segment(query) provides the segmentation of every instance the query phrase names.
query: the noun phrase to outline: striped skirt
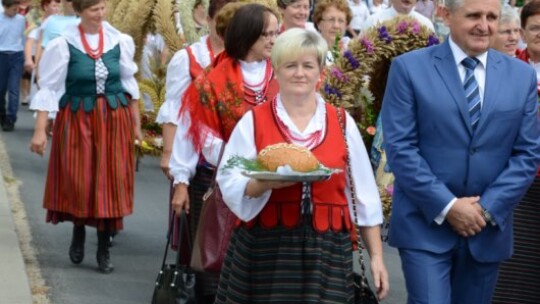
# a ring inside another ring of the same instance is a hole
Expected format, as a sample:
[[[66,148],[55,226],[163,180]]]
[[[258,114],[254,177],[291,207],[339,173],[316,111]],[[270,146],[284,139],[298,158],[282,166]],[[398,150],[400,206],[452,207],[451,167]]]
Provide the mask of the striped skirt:
[[[132,213],[133,209],[134,177],[134,139],[132,115],[129,107],[120,107],[112,110],[104,99],[100,98],[96,102],[93,110],[87,113],[81,108],[73,113],[69,106],[59,111],[54,124],[52,144],[43,204],[44,208],[48,210],[46,220],[55,224],[64,221],[72,221],[76,223],[94,226],[99,230],[118,231],[123,228],[123,217]]]
[[[224,262],[218,287],[216,303],[354,303],[353,269],[352,258],[352,243],[348,232],[335,233],[331,231],[322,234],[315,232],[310,224],[305,224],[293,229],[287,229],[282,226],[278,226],[272,229],[265,229],[258,226],[248,229],[242,226],[236,229],[233,233]]]
[[[520,203],[516,208],[514,214],[514,253],[512,258],[501,264],[498,281],[492,303],[497,304],[535,304],[540,303],[540,178],[537,177]]]

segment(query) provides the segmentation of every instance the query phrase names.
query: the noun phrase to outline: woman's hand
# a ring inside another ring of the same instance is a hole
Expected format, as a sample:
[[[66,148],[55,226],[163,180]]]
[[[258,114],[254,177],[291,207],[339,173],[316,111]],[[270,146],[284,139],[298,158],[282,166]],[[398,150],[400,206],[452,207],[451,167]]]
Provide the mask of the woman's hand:
[[[299,182],[270,181],[268,180],[262,180],[250,179],[246,187],[245,195],[249,197],[259,197],[269,190],[274,189],[278,189],[291,186]]]
[[[178,183],[180,184],[175,185],[173,198],[171,204],[173,209],[176,213],[177,217],[178,215],[179,217],[183,210],[185,210],[186,214],[189,214],[190,206],[189,196],[188,191],[188,185],[182,183]]]
[[[388,273],[384,263],[382,255],[379,255],[371,257],[371,264],[370,262],[372,276],[376,291],[378,299],[383,300],[387,296],[389,289],[389,284]]]
[[[47,136],[45,132],[43,131],[38,131],[36,130],[31,140],[30,145],[30,151],[35,153],[41,156],[43,156],[46,150],[47,144]]]

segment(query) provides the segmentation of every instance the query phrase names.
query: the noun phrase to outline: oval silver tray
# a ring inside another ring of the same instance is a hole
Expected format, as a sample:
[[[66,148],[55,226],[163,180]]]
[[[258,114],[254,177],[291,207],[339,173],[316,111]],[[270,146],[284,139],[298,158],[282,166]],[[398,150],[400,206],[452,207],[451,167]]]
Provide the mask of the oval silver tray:
[[[263,172],[249,171],[243,171],[242,174],[248,177],[260,180],[283,181],[311,182],[322,181],[327,180],[332,174],[328,172],[313,172],[307,173],[285,174],[280,174],[275,172],[261,171]]]

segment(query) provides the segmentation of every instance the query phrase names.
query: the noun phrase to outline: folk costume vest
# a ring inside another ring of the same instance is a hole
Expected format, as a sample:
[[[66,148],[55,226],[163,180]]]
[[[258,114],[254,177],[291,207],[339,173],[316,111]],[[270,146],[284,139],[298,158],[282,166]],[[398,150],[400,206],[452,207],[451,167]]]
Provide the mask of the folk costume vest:
[[[212,69],[206,75],[206,77],[197,77],[189,87],[185,93],[182,106],[180,110],[180,114],[187,113],[198,113],[198,115],[191,117],[191,124],[188,132],[188,136],[192,141],[194,146],[197,151],[201,151],[203,145],[209,133],[227,142],[236,124],[245,113],[254,106],[246,100],[244,89],[242,85],[243,78],[240,63],[235,59],[227,55],[226,52],[221,52],[214,60],[212,64]],[[273,77],[269,81],[267,90],[263,100],[271,100],[277,95],[278,89],[277,83]]]
[[[327,167],[344,169],[341,173],[334,174],[326,181],[311,183],[312,219],[313,229],[319,233],[324,233],[331,229],[333,232],[350,231],[351,239],[355,244],[357,237],[351,218],[348,203],[345,193],[346,182],[345,175],[345,169],[347,156],[346,148],[337,114],[337,108],[325,103],[327,124],[326,133],[319,144],[310,151]],[[302,193],[302,185],[298,184],[293,186],[280,189],[274,189],[268,202],[256,218],[246,223],[247,227],[251,227],[257,223],[263,228],[272,228],[279,225],[292,229],[298,226],[302,219],[301,209]],[[272,109],[273,102],[268,102],[253,108],[255,145],[256,143],[257,153],[269,145],[287,141],[277,125],[277,118]]]
[[[106,99],[111,109],[116,109],[120,106],[128,106],[128,98],[123,89],[120,78],[120,68],[119,64],[120,58],[120,46],[119,44],[106,53],[102,54],[101,60],[106,69],[105,73],[108,73],[104,85],[104,92],[98,94],[96,80],[96,68],[98,73],[103,72],[97,62],[75,47],[68,43],[70,58],[66,79],[65,92],[60,101],[59,106],[63,109],[69,104],[71,111],[76,112],[81,106],[87,113],[92,111],[96,102],[100,96]]]

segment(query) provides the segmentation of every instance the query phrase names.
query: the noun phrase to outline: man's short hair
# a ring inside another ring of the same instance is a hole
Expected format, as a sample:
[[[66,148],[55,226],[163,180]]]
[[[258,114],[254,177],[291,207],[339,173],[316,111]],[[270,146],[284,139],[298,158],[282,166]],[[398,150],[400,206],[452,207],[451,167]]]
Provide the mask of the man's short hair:
[[[7,8],[7,7],[11,7],[15,5],[18,5],[22,2],[19,0],[2,0],[2,5]]]

